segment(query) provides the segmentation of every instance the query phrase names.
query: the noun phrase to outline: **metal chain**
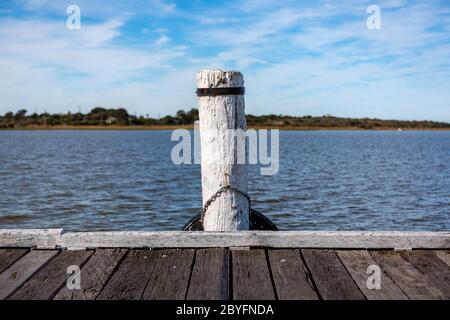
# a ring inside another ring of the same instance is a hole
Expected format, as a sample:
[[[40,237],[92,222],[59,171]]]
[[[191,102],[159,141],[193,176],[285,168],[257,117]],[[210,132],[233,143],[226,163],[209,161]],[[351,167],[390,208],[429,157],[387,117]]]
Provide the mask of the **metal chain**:
[[[249,211],[251,207],[251,200],[248,194],[247,194],[236,188],[229,185],[225,185],[218,189],[205,203],[201,211],[201,215],[200,220],[203,224],[204,218],[204,217],[208,208],[220,195],[228,190],[237,192],[246,198],[248,202],[249,206]]]

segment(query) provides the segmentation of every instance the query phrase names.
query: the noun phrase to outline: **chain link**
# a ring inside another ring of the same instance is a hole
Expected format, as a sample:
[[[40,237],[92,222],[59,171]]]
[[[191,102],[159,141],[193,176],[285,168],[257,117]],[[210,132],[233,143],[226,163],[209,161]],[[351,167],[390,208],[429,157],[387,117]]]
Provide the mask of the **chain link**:
[[[249,210],[250,212],[251,204],[251,200],[248,194],[247,194],[236,188],[229,185],[225,185],[218,189],[205,203],[201,211],[201,215],[200,220],[203,223],[206,212],[209,207],[220,195],[228,190],[237,192],[246,198],[248,202],[249,206]]]

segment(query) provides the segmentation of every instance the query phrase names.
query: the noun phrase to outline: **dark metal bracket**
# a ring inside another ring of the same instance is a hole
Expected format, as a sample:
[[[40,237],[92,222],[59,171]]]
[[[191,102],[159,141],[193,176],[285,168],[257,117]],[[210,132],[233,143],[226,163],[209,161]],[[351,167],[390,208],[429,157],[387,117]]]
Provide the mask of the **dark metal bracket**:
[[[211,96],[232,95],[244,95],[245,93],[245,87],[220,87],[218,88],[198,88],[196,92],[197,96],[199,97],[206,96]]]

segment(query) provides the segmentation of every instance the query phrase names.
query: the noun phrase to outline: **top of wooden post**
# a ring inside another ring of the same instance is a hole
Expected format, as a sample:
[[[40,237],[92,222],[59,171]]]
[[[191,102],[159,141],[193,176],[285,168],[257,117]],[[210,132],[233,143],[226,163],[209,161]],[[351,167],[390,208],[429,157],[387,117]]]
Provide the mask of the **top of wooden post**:
[[[200,70],[197,74],[197,88],[215,88],[238,87],[244,87],[244,81],[242,73],[238,71],[226,71],[214,69],[206,69],[204,70]]]

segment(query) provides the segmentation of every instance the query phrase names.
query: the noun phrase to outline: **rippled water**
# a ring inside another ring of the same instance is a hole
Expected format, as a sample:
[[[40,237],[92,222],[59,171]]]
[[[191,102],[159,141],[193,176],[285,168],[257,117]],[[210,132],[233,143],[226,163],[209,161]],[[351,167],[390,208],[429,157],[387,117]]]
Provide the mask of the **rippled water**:
[[[173,165],[170,158],[171,150],[175,143],[170,141],[170,131],[0,131],[0,228],[41,228],[62,227],[67,230],[178,230],[191,217],[199,212],[201,206],[200,165]],[[328,230],[450,230],[450,132],[421,132],[328,131],[305,132],[287,131],[280,134],[280,172],[274,176],[260,176],[258,166],[251,166],[249,186],[254,208],[270,217],[281,229]]]

